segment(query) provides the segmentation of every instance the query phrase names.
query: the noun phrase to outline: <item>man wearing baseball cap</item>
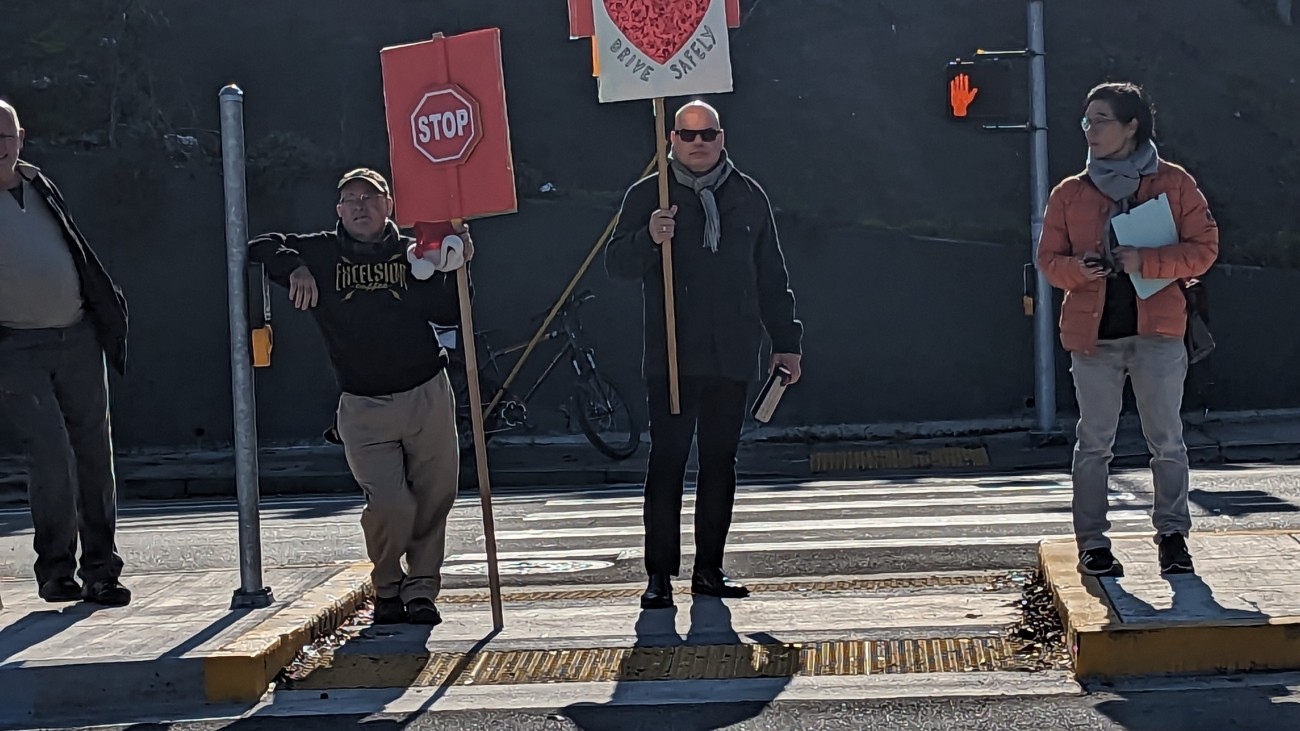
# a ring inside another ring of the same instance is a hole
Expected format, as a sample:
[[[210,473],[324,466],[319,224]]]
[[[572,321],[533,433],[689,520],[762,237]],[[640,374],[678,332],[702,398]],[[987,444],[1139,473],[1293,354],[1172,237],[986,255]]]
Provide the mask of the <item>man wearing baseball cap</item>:
[[[341,392],[336,416],[338,433],[352,474],[365,493],[367,503],[361,519],[376,592],[375,623],[439,624],[442,620],[434,603],[440,591],[447,519],[458,488],[459,460],[454,403],[446,369],[448,358],[429,323],[458,322],[459,304],[455,269],[471,260],[474,250],[467,231],[462,231],[463,253],[449,269],[414,277],[408,252],[415,240],[402,235],[391,218],[394,205],[387,180],[375,170],[359,167],[345,174],[338,183],[337,224],[333,230],[309,234],[267,234],[250,241],[250,260],[263,264],[271,280],[286,288],[295,308],[312,313],[324,338]]]

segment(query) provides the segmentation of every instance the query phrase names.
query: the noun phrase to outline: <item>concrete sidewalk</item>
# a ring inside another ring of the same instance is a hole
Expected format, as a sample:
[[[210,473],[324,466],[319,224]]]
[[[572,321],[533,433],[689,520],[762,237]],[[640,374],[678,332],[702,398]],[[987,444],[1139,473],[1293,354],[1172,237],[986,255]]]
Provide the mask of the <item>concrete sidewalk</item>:
[[[738,464],[742,479],[807,479],[816,476],[867,474],[873,477],[941,472],[1007,472],[1069,469],[1073,423],[1062,419],[1057,438],[1046,441],[1030,433],[1022,420],[759,429],[749,432],[741,444]],[[644,444],[630,460],[614,461],[602,456],[580,436],[497,439],[490,444],[489,460],[493,490],[536,487],[577,489],[615,484],[637,484],[643,479],[650,446]],[[1193,464],[1300,461],[1300,410],[1227,414],[1187,421],[1186,439]],[[119,455],[117,465],[121,495],[127,499],[172,499],[192,497],[229,497],[235,494],[233,453],[227,449],[144,451]],[[357,493],[340,447],[323,444],[264,448],[260,455],[262,495]],[[1123,420],[1115,449],[1117,466],[1143,466],[1149,457],[1135,417]],[[0,504],[25,502],[25,476],[17,459],[0,457]],[[472,461],[462,465],[462,486],[471,489],[477,485]]]
[[[1075,673],[1082,681],[1130,676],[1293,670],[1300,669],[1300,534],[1286,531],[1194,533],[1187,540],[1197,568],[1196,574],[1161,576],[1155,546],[1148,535],[1115,535],[1113,549],[1126,570],[1123,578],[1084,577],[1077,572],[1077,551],[1072,539],[1053,539],[1040,544],[1040,566],[1054,595],[1075,661]]]
[[[25,728],[75,713],[78,717],[93,718],[143,707],[190,709],[206,703],[234,703],[249,708],[267,691],[269,684],[303,646],[333,629],[368,596],[368,571],[364,568],[337,565],[267,571],[266,580],[276,589],[275,604],[260,610],[230,610],[232,592],[240,584],[237,570],[127,576],[134,597],[130,607],[106,608],[84,603],[48,604],[37,598],[31,582],[0,581],[4,607],[0,612],[0,728]]]

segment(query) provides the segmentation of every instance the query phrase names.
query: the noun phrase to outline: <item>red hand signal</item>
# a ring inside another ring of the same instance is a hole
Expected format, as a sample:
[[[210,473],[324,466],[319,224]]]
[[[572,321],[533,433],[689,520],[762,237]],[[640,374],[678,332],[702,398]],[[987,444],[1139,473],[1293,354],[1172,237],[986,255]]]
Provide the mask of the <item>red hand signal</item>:
[[[949,98],[953,115],[957,117],[966,117],[968,113],[968,108],[977,96],[979,89],[970,87],[970,77],[966,74],[959,74],[950,81]]]

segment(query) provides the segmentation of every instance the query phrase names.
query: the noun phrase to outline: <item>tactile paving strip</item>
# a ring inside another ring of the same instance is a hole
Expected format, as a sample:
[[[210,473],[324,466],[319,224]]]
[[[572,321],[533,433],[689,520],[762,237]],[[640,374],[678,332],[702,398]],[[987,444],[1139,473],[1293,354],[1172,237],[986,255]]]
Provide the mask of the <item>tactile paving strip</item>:
[[[497,651],[438,654],[421,658],[413,655],[381,657],[341,655],[331,667],[320,669],[291,686],[300,689],[317,689],[503,685],[579,682],[622,682],[672,680],[714,680],[806,676],[856,676],[878,674],[984,672],[1021,669],[1015,648],[1006,638],[985,636],[962,638],[833,641],[798,644],[749,644],[694,646]]]
[[[958,468],[963,467],[984,467],[990,464],[986,448],[981,447],[949,447],[933,449],[879,448],[814,452],[810,457],[810,469],[812,473],[888,470],[920,469],[938,467]]]

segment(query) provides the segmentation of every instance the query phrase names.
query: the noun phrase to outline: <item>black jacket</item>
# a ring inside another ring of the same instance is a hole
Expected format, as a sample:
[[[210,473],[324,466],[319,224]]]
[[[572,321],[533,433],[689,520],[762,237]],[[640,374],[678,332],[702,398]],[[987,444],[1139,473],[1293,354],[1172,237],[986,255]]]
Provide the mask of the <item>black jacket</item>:
[[[264,265],[269,279],[287,288],[292,271],[305,264],[315,279],[320,298],[311,312],[322,332],[341,391],[360,396],[381,397],[410,390],[432,379],[447,366],[448,355],[438,342],[430,323],[446,324],[459,323],[459,297],[456,273],[436,273],[425,281],[412,277],[405,249],[414,240],[401,235],[391,222],[387,238],[377,246],[362,245],[349,237],[340,223],[334,230],[302,235],[273,233],[250,241],[250,260]]]
[[[704,247],[704,209],[694,191],[672,179],[669,188],[670,204],[678,206],[672,250],[679,372],[682,376],[722,377],[747,382],[755,374],[764,328],[770,336],[774,352],[801,353],[802,325],[795,315],[795,305],[769,199],[757,182],[735,170],[715,193],[721,220],[721,239],[716,253]],[[657,173],[637,182],[626,194],[618,223],[604,255],[608,275],[618,279],[641,279],[643,291],[644,346],[643,373],[648,379],[665,377],[667,369],[662,255],[647,231],[652,212],[659,208]]]
[[[128,311],[126,300],[120,288],[116,286],[76,225],[60,190],[37,167],[20,160],[17,169],[19,174],[40,196],[53,213],[59,224],[79,275],[83,306],[96,333],[97,340],[106,355],[108,361],[119,374],[124,374],[127,358]],[[4,336],[4,328],[0,327],[0,337]]]

